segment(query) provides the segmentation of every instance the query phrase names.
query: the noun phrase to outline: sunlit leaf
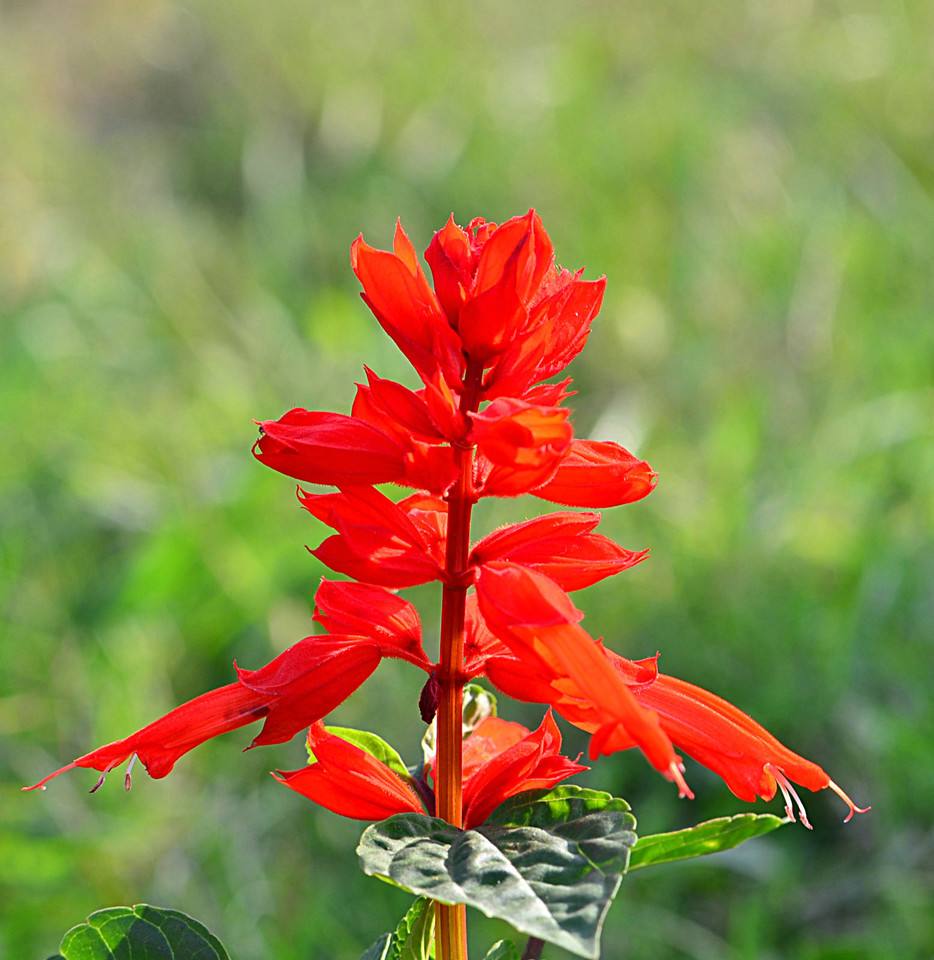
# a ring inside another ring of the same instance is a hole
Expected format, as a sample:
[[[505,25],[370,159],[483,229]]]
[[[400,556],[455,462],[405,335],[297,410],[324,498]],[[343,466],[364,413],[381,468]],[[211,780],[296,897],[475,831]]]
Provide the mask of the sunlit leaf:
[[[196,920],[178,911],[141,904],[132,907],[114,907],[95,912],[85,922],[74,927],[65,934],[59,948],[60,954],[50,960],[229,960],[228,954],[218,939]]]
[[[653,865],[698,857],[730,849],[750,839],[770,832],[788,822],[774,815],[745,813],[729,817],[713,819],[682,830],[640,837],[631,853],[629,867],[630,871]]]

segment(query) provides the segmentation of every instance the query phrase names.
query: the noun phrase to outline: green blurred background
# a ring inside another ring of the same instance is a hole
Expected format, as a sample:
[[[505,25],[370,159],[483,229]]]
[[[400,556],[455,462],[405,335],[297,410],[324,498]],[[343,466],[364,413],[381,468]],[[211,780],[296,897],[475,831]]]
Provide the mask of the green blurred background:
[[[74,772],[38,796],[17,789],[92,746],[127,733],[185,698],[231,679],[231,659],[255,667],[306,633],[319,566],[302,548],[323,533],[295,504],[291,482],[252,461],[253,417],[274,417],[293,405],[347,411],[363,364],[414,385],[414,377],[359,301],[347,250],[357,232],[385,247],[398,214],[421,250],[448,215],[501,219],[537,206],[563,263],[609,277],[607,300],[586,352],[573,366],[577,433],[625,442],[655,465],[662,482],[648,501],[607,513],[604,530],[631,548],[652,547],[651,561],[581,596],[590,629],[630,656],[663,651],[663,667],[739,703],[875,810],[844,829],[841,806],[829,793],[808,797],[815,832],[790,827],[730,855],[628,878],[605,931],[606,958],[926,958],[934,956],[932,764],[932,337],[934,221],[934,7],[919,0],[887,3],[561,4],[333,3],[139,0],[135,2],[4,2],[0,16],[0,393],[9,447],[0,461],[0,595],[2,599],[0,870],[0,956],[15,960],[47,957],[65,929],[98,906],[143,901],[183,907],[210,924],[239,960],[353,958],[405,910],[406,896],[358,873],[352,848],[360,829],[274,785],[266,771],[301,763],[301,743],[240,755],[246,730],[200,748],[158,783],[140,774],[129,797],[116,777],[91,798],[92,773]],[[697,801],[682,803],[636,754],[604,760],[587,781],[626,794],[648,833],[744,809],[713,776],[690,764]],[[342,724],[378,727],[414,760],[421,730],[414,704],[422,676],[391,663],[334,716]],[[480,528],[541,509],[529,499],[480,510]],[[414,592],[430,626],[437,614],[433,590]],[[472,926],[479,944],[507,931],[481,919]],[[541,710],[507,705],[505,715],[534,724]]]

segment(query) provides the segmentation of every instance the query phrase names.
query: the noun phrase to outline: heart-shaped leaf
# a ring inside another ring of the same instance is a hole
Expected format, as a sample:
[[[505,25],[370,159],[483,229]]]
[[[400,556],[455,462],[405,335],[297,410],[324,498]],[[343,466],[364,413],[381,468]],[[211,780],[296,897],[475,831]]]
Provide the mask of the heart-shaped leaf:
[[[362,955],[361,960],[433,960],[435,955],[433,938],[434,930],[434,905],[429,899],[419,898],[412,905],[393,932],[384,934]]]
[[[640,837],[632,851],[629,866],[630,871],[653,865],[698,857],[730,849],[750,839],[770,832],[788,822],[774,815],[745,813],[706,821],[683,830]]]
[[[631,847],[635,844],[634,819],[626,802],[603,793],[565,786],[549,792],[537,791],[515,798],[499,808],[491,823],[470,831],[459,830],[441,820],[416,814],[401,814],[366,829],[357,850],[364,871],[419,895],[450,904],[465,903],[490,916],[508,921],[517,931],[542,939],[589,959],[599,957],[599,937],[606,912],[619,887]]]
[[[94,912],[85,922],[74,927],[65,934],[59,947],[60,953],[49,960],[152,960],[229,960],[228,954],[218,939],[196,920],[178,911],[140,904],[133,907],[115,907]]]

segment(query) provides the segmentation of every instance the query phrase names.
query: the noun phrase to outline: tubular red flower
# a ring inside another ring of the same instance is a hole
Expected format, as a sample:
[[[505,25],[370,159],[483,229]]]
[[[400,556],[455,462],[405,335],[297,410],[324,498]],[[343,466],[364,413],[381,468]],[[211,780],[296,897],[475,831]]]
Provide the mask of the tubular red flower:
[[[472,551],[471,562],[478,565],[497,560],[505,560],[529,567],[547,575],[566,591],[581,589],[637,564],[648,556],[648,551],[635,552],[623,549],[607,537],[592,532],[600,520],[600,514],[563,512],[551,514],[501,528],[479,542]]]
[[[314,758],[309,765],[295,771],[278,771],[274,776],[279,782],[316,803],[338,814],[349,818],[370,821],[379,821],[395,814],[408,812],[423,813],[424,809],[415,791],[401,776],[364,750],[329,732],[323,723],[317,722],[310,727],[307,740],[309,751]]]
[[[394,341],[427,384],[438,370],[453,388],[460,385],[464,371],[462,344],[447,320],[419,265],[413,248],[401,225],[397,221],[393,253],[375,249],[358,237],[351,246],[351,265],[363,288],[362,297],[386,332]]]
[[[412,604],[386,588],[369,584],[322,579],[316,593],[313,618],[332,634],[351,634],[367,638],[377,644],[380,654],[385,657],[400,657],[429,672],[432,667],[422,645],[422,629],[419,614]]]
[[[778,788],[783,792],[788,817],[794,822],[796,806],[801,824],[811,828],[804,807],[789,781],[813,791],[830,788],[849,806],[848,821],[856,813],[866,812],[869,808],[858,808],[821,767],[790,750],[767,730],[738,708],[713,693],[682,680],[659,673],[653,682],[631,688],[637,700],[658,714],[663,729],[678,747],[722,778],[730,790],[743,801],[752,802],[758,797],[771,801]],[[608,655],[622,673],[629,668],[624,659],[608,651]]]
[[[338,414],[294,408],[277,420],[259,422],[261,435],[254,445],[253,453],[260,462],[286,475],[305,482],[333,485],[378,483],[402,480],[405,471],[403,447],[383,431],[359,419]]]
[[[548,788],[588,768],[561,755],[561,735],[549,710],[539,727],[534,733],[521,725],[493,717],[486,718],[465,741],[463,755],[464,790],[463,795],[465,829],[482,824],[499,805],[520,792]]]
[[[534,495],[549,501],[571,506],[598,507],[609,507],[636,501],[648,495],[656,485],[657,476],[650,466],[616,443],[574,439],[551,480],[532,491]]]
[[[327,539],[311,553],[332,569],[362,581],[389,587],[404,587],[441,579],[443,575],[435,547],[405,510],[405,501],[398,505],[371,487],[352,487],[335,494],[315,495],[299,489],[298,495],[301,505],[320,520],[339,532]]]
[[[108,772],[136,754],[152,778],[160,779],[169,773],[180,756],[209,739],[263,718],[265,723],[250,747],[283,742],[336,707],[366,680],[380,662],[378,646],[355,637],[306,637],[256,671],[237,669],[238,681],[196,697],[126,738],[93,750],[26,789],[43,788],[49,780],[74,767],[94,768],[102,773],[98,787]]]
[[[518,699],[549,703],[569,721],[592,732],[590,756],[596,758],[617,742],[637,743],[653,767],[678,785],[681,796],[693,796],[681,776],[680,761],[654,712],[639,705],[623,678],[610,662],[602,645],[597,643],[575,622],[581,618],[565,592],[546,576],[509,563],[495,562],[480,569],[476,585],[480,610],[488,626],[509,648],[515,663],[502,664],[492,659],[487,664],[487,674],[499,688]]]

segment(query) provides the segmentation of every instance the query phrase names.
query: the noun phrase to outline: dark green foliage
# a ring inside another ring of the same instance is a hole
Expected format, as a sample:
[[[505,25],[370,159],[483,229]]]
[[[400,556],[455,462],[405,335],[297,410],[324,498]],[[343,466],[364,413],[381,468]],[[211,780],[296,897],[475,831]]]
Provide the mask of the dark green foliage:
[[[617,892],[635,836],[635,822],[625,802],[596,791],[573,791],[559,787],[554,798],[537,793],[504,805],[514,810],[475,830],[461,831],[438,819],[414,814],[398,815],[366,829],[357,850],[364,871],[410,891],[446,903],[465,903],[489,917],[502,919],[521,932],[560,946],[581,957],[599,957],[599,938],[607,910]]]
[[[58,955],[49,960],[229,960],[228,954],[218,939],[199,922],[179,911],[139,904],[133,907],[114,907],[94,912],[86,921],[69,930],[62,939]]]

